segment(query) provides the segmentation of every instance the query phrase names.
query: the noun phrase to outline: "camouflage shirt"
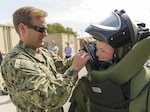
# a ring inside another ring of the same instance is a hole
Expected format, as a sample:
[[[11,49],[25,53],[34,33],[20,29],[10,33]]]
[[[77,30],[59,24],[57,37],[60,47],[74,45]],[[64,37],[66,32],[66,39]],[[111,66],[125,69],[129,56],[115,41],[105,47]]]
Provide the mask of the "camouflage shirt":
[[[5,57],[2,63],[1,69],[2,71],[2,75],[4,79],[8,89],[10,97],[12,101],[17,108],[17,112],[61,112],[61,108],[67,101],[74,85],[77,80],[77,72],[71,68],[70,67],[72,60],[71,58],[66,60],[62,60],[61,58],[57,56],[53,53],[43,48],[39,48],[39,52],[38,53],[33,50],[22,42],[20,40],[19,44],[14,47]]]

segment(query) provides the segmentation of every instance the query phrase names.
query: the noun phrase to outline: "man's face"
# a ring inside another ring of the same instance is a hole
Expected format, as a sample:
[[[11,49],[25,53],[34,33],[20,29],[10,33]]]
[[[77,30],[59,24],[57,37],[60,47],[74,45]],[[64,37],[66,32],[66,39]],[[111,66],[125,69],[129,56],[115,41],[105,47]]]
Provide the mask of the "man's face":
[[[30,25],[25,25],[26,27],[26,32],[24,34],[23,38],[23,42],[29,46],[34,50],[35,50],[40,47],[44,46],[44,37],[47,36],[47,29],[46,31],[47,26],[45,20],[45,18],[43,17],[35,17],[37,18],[33,18]]]
[[[97,50],[96,55],[97,55],[99,60],[102,61],[108,62],[113,58],[114,50],[111,46],[106,43],[101,41],[97,41],[96,46]]]

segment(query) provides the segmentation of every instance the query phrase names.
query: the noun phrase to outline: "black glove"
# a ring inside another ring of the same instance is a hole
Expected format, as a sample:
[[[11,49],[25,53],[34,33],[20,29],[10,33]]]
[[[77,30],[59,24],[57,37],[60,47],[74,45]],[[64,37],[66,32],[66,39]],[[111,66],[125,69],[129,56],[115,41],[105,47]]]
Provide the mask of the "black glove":
[[[88,53],[91,57],[91,58],[88,62],[89,66],[90,64],[91,69],[98,70],[98,69],[100,65],[98,58],[96,55],[96,41],[92,41],[91,43],[87,45],[84,43],[83,44],[83,49],[81,49]]]

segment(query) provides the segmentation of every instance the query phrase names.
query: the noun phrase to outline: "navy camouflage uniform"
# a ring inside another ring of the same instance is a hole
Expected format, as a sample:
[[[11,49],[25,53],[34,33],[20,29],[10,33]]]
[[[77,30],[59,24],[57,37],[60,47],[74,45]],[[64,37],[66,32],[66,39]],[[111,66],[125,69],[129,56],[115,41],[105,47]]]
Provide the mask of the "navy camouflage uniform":
[[[2,71],[2,75],[7,86],[11,100],[17,108],[17,112],[62,112],[62,105],[64,105],[69,97],[69,96],[71,92],[72,88],[77,80],[78,79],[77,72],[70,67],[72,60],[71,58],[63,61],[60,57],[57,56],[53,53],[43,48],[39,48],[39,53],[36,52],[26,45],[21,41],[5,56],[5,57],[2,63],[1,69]]]

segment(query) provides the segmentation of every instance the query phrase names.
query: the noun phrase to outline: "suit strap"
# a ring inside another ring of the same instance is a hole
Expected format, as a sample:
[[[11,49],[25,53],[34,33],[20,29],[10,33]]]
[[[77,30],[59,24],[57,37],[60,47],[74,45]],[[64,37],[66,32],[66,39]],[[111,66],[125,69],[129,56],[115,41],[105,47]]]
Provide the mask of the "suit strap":
[[[144,86],[138,94],[138,95],[128,101],[132,101],[133,100],[142,94],[143,94],[146,89],[150,88],[150,79]]]
[[[141,90],[138,94],[137,96],[140,96],[146,89],[150,87],[150,79]]]

